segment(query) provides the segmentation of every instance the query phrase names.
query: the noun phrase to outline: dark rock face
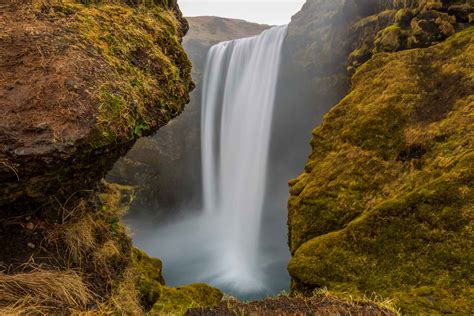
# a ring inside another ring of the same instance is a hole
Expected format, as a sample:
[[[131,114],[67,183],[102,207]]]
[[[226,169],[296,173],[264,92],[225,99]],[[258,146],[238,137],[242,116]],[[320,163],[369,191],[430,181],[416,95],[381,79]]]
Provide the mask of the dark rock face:
[[[159,217],[170,210],[174,210],[190,206],[199,207],[201,196],[201,159],[200,148],[201,82],[208,50],[213,45],[223,41],[253,36],[259,34],[269,26],[251,23],[240,20],[212,17],[188,18],[190,29],[183,42],[185,49],[193,64],[192,74],[197,87],[191,96],[191,101],[182,114],[152,137],[140,139],[126,156],[118,161],[108,176],[111,181],[137,186],[137,195],[130,212],[132,216],[137,213],[152,214]]]
[[[272,187],[280,192],[270,192],[269,196],[284,196],[288,188],[282,184],[297,175],[304,164],[309,153],[308,137],[314,127],[321,123],[323,117],[346,93],[350,85],[350,78],[346,69],[348,65],[347,58],[356,46],[375,29],[383,27],[377,24],[389,23],[387,18],[381,17],[382,22],[372,21],[358,28],[356,21],[377,11],[383,1],[359,1],[339,0],[333,1],[313,0],[306,2],[301,11],[294,16],[289,26],[288,35],[283,46],[283,58],[277,92],[272,135],[270,176],[269,183],[281,184]],[[273,201],[275,208],[285,205],[285,201]]]
[[[40,5],[38,10],[31,9],[35,4],[14,3],[3,5],[0,17],[2,32],[0,39],[0,54],[2,62],[0,66],[0,99],[2,115],[0,121],[0,206],[30,200],[40,204],[45,202],[53,195],[64,196],[88,188],[101,179],[119,156],[124,154],[138,137],[155,131],[173,117],[180,113],[189,99],[188,93],[191,87],[190,64],[180,44],[184,29],[175,29],[171,22],[171,16],[163,16],[164,26],[156,32],[157,22],[150,22],[149,26],[133,24],[130,20],[131,30],[112,35],[107,33],[107,27],[117,27],[120,22],[129,13],[138,17],[156,19],[164,8],[157,4],[144,13],[138,13],[133,6],[123,5],[116,11],[112,12],[100,6],[95,9],[73,3],[55,6]],[[126,33],[142,29],[154,33],[148,37],[126,38]],[[143,50],[140,56],[133,54],[153,41],[162,44],[153,50]],[[165,72],[174,72],[177,78],[173,83],[164,79]],[[90,18],[91,14],[111,18],[106,22],[99,22]],[[183,21],[177,8],[172,8],[178,19]],[[143,89],[143,82],[147,82],[147,87]]]

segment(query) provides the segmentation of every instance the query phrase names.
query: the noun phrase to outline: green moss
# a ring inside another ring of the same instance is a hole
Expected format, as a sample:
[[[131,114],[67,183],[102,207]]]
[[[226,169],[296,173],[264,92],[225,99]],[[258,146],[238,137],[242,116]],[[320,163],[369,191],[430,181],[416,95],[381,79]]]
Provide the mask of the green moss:
[[[187,310],[191,308],[208,307],[213,307],[220,303],[223,296],[222,292],[205,284],[193,284],[193,285],[171,288],[163,287],[160,299],[155,304],[150,312],[153,315],[184,315]]]
[[[134,248],[132,257],[134,273],[138,279],[136,285],[139,293],[141,305],[152,315],[179,315],[183,314],[189,309],[195,307],[212,307],[216,305],[221,301],[223,296],[222,292],[205,284],[195,284],[173,288],[165,286],[165,282],[162,276],[162,262],[158,259],[149,257],[146,253]]]
[[[468,18],[468,14],[471,7],[468,0],[459,1],[454,5],[448,1],[405,1],[396,0],[392,1],[382,1],[384,5],[378,9],[386,8],[381,12],[374,8],[375,14],[356,20],[352,27],[356,35],[361,37],[354,42],[353,52],[348,59],[348,69],[351,76],[357,67],[369,60],[373,55],[382,52],[394,52],[408,49],[429,47],[442,41],[456,33],[456,32],[472,25]]]
[[[406,32],[402,30],[402,29],[397,22],[387,27],[379,32],[376,37],[374,43],[375,47],[374,49],[374,53],[381,52],[392,52],[400,50],[406,46]]]
[[[165,283],[162,274],[162,263],[159,259],[151,258],[143,252],[135,248],[134,247],[132,254],[133,262],[136,272],[139,276],[137,287],[140,295],[140,300],[142,305],[148,311],[153,305],[161,296],[162,287]]]
[[[395,16],[395,20],[397,24],[403,27],[408,27],[410,22],[413,17],[413,13],[412,10],[406,9],[402,9],[398,10]]]
[[[127,142],[152,132],[179,114],[189,100],[189,92],[192,87],[191,74],[191,64],[187,57],[181,44],[181,22],[166,1],[119,1],[112,3],[105,1],[79,1],[67,0],[51,7],[49,11],[50,18],[63,19],[66,15],[65,26],[80,39],[76,45],[81,49],[88,51],[90,55],[101,60],[94,75],[98,80],[97,91],[88,91],[99,105],[96,120],[97,134],[92,136],[93,147],[100,147],[115,142]]]
[[[303,175],[289,183],[292,187],[289,208],[290,245],[293,255],[289,268],[295,291],[302,292],[325,286],[342,295],[366,295],[374,292],[383,297],[391,297],[404,313],[414,314],[421,313],[432,314],[448,312],[466,314],[474,310],[474,279],[471,272],[474,259],[474,238],[472,220],[474,213],[474,123],[473,80],[471,62],[473,58],[474,32],[472,28],[453,36],[445,42],[426,49],[417,49],[390,54],[379,54],[358,69],[353,78],[352,91],[326,116],[322,125],[313,132],[313,150]]]

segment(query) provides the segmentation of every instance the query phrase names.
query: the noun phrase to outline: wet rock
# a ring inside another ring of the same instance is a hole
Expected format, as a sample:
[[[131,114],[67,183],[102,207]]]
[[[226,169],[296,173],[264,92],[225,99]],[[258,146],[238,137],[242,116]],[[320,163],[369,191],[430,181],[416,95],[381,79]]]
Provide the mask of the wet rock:
[[[399,50],[402,46],[402,31],[400,27],[395,26],[391,26],[379,32],[377,35],[374,43],[375,47],[375,52],[393,52]]]

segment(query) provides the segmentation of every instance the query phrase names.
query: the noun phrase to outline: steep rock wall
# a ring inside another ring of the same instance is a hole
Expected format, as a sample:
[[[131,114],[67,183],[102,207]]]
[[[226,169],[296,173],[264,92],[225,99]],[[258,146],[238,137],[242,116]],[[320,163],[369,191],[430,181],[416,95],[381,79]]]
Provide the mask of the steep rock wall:
[[[274,126],[275,143],[272,147],[274,157],[280,156],[281,164],[291,163],[300,166],[310,148],[303,146],[312,128],[321,122],[323,115],[345,96],[350,86],[350,77],[358,66],[368,60],[375,53],[383,51],[394,51],[418,47],[427,47],[444,39],[474,20],[471,1],[437,1],[337,0],[333,1],[319,0],[308,0],[300,11],[292,19],[284,46],[284,53],[281,72],[280,87],[277,93],[277,101]]]
[[[468,277],[470,256],[472,248],[472,176],[472,90],[472,29],[461,31],[472,26],[472,4],[468,1],[413,1],[373,2],[373,7],[362,1],[309,1],[292,23],[318,31],[316,38],[324,41],[316,46],[304,41],[295,52],[303,61],[322,52],[331,52],[332,42],[345,50],[335,59],[326,55],[333,64],[326,73],[315,64],[302,67],[316,71],[309,77],[317,80],[320,89],[328,86],[323,80],[342,77],[338,96],[343,96],[344,81],[352,77],[350,92],[325,118],[322,124],[313,131],[312,152],[303,174],[290,182],[289,219],[289,242],[293,257],[289,265],[295,291],[309,293],[316,288],[324,287],[347,294],[364,295],[374,292],[394,299],[404,312],[413,313],[455,312],[468,313],[472,311],[472,279]],[[327,21],[316,27],[317,20],[303,17],[321,14]],[[347,4],[362,4],[371,11],[356,11]],[[342,34],[334,34],[343,20]],[[318,97],[315,93],[316,106],[321,106]],[[335,19],[340,13],[345,19]],[[448,37],[447,41],[436,45]]]

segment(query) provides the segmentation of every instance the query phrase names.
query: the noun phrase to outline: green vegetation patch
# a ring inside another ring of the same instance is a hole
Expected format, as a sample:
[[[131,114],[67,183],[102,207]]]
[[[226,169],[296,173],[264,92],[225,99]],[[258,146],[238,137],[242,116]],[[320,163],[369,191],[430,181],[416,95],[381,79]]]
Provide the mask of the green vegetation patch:
[[[149,310],[160,297],[161,293],[161,288],[165,283],[162,274],[162,264],[161,260],[155,258],[151,258],[141,250],[134,248],[132,257],[133,259],[133,264],[136,268],[136,271],[139,276],[138,284],[137,287],[140,294],[140,298],[142,306]]]
[[[145,311],[149,311],[149,315],[184,315],[187,310],[191,308],[213,307],[221,302],[223,295],[221,291],[204,284],[195,284],[177,287],[173,288],[165,286],[165,282],[162,276],[162,264],[159,259],[151,258],[145,253],[137,249],[133,249],[133,270],[137,279],[136,284],[138,291],[141,305],[143,306]]]
[[[179,114],[189,100],[189,92],[193,84],[191,80],[191,63],[188,59],[181,44],[182,26],[176,12],[168,6],[167,1],[134,2],[82,1],[67,0],[52,6],[48,12],[50,18],[60,19],[66,29],[72,33],[77,46],[86,51],[97,61],[97,72],[89,76],[99,78],[96,91],[88,91],[98,102],[98,113],[96,119],[98,133],[93,141],[95,147],[114,142],[125,142],[149,134]]]
[[[293,257],[289,265],[295,292],[307,293],[316,288],[328,287],[332,291],[346,295],[366,295],[374,292],[383,297],[391,297],[404,313],[471,313],[474,309],[474,279],[471,272],[474,259],[473,219],[474,215],[474,63],[474,29],[470,28],[449,38],[446,42],[424,49],[416,49],[394,53],[381,53],[359,68],[353,77],[352,90],[325,118],[324,123],[313,131],[313,150],[303,175],[290,182],[289,219],[290,245]]]
[[[194,284],[173,288],[163,287],[160,299],[155,304],[150,312],[153,315],[184,315],[190,308],[196,308],[213,307],[220,303],[223,297],[222,292],[205,284]]]

